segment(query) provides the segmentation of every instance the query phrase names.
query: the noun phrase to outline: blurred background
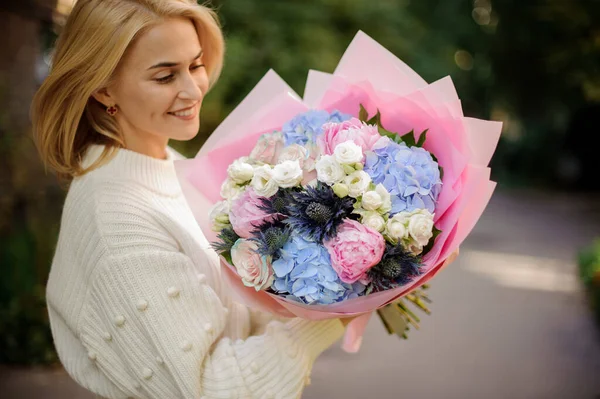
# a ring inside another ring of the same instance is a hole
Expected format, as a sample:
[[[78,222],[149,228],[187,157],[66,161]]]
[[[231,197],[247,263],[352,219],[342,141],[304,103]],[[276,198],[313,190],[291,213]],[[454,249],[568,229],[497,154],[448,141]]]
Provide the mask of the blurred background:
[[[431,290],[433,315],[423,317],[420,331],[411,331],[407,342],[388,335],[375,317],[369,325],[362,351],[357,355],[344,354],[337,346],[327,351],[316,364],[305,398],[508,398],[600,398],[600,188],[600,131],[597,118],[600,114],[600,1],[586,0],[214,0],[227,38],[226,62],[221,80],[203,104],[201,133],[192,141],[171,144],[187,156],[194,156],[209,135],[271,67],[302,95],[308,68],[331,72],[359,28],[378,41],[430,82],[451,75],[468,116],[504,121],[501,141],[492,162],[492,176],[500,184],[485,213],[462,249],[460,258],[434,280]],[[92,398],[60,369],[49,330],[43,291],[56,242],[65,190],[51,174],[45,173],[32,142],[29,109],[31,97],[48,72],[53,44],[74,0],[22,0],[0,2],[0,260],[0,390],[2,398]]]

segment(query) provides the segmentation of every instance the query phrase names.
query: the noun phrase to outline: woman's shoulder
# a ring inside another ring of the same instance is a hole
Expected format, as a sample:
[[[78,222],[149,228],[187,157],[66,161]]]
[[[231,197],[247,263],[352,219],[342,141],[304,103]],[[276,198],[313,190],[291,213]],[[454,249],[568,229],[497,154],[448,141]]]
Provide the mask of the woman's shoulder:
[[[125,249],[129,250],[142,249],[154,249],[177,250],[178,246],[176,241],[165,227],[164,217],[150,196],[127,181],[99,179],[92,175],[74,181],[69,190],[63,210],[61,229],[80,229],[85,225],[97,235],[109,252],[118,253]]]

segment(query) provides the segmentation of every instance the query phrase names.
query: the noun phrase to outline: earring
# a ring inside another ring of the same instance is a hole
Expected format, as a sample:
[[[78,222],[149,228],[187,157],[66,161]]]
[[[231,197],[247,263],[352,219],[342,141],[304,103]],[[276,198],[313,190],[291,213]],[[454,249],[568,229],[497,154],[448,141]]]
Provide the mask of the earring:
[[[113,116],[117,113],[118,109],[117,110],[116,106],[112,105],[106,109],[106,111],[109,115]]]

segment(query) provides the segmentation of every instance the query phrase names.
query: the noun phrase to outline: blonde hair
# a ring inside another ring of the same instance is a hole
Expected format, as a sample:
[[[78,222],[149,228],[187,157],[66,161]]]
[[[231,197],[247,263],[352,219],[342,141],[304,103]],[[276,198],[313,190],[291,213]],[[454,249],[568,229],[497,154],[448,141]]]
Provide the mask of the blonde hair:
[[[206,6],[198,5],[195,0],[78,0],[68,18],[55,46],[50,73],[34,96],[31,111],[34,139],[45,166],[53,168],[59,177],[68,179],[82,175],[98,167],[112,158],[115,147],[124,147],[123,139],[116,121],[106,113],[105,107],[92,97],[92,93],[109,85],[121,60],[132,43],[145,31],[167,18],[174,17],[188,18],[194,23],[203,50],[205,63],[211,86],[215,83],[222,69],[224,48],[223,35],[215,12]],[[107,148],[97,162],[85,169],[80,162],[90,144],[105,144]]]

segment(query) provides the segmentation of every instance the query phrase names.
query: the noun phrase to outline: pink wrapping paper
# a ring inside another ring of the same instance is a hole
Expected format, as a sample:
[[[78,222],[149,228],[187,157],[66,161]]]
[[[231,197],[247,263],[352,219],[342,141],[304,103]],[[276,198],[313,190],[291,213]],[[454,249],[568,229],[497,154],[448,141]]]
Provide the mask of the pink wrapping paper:
[[[414,129],[415,133],[428,129],[427,138],[424,147],[436,156],[444,170],[443,185],[434,217],[435,225],[443,232],[437,237],[432,250],[424,257],[424,273],[412,282],[404,286],[331,305],[303,305],[266,292],[259,292],[243,285],[234,268],[222,259],[223,275],[230,285],[238,301],[251,307],[286,317],[295,316],[315,320],[354,316],[358,316],[349,324],[343,343],[344,349],[350,352],[358,351],[364,330],[372,312],[419,287],[454,260],[456,251],[472,229],[484,210],[496,185],[489,180],[490,172],[487,167],[499,139],[502,123],[463,117],[459,98],[449,76],[429,85],[413,70],[363,32],[359,32],[346,51],[333,75],[315,71],[309,72],[303,100],[273,71],[269,71],[251,92],[214,132],[193,160],[176,161],[176,169],[186,198],[199,224],[209,241],[215,241],[216,234],[209,228],[208,207],[220,200],[220,187],[226,176],[226,169],[235,159],[249,154],[261,134],[281,129],[283,124],[297,114],[312,108],[319,109],[336,110],[358,116],[360,103],[373,115],[379,109],[383,126],[388,130],[402,134]]]

